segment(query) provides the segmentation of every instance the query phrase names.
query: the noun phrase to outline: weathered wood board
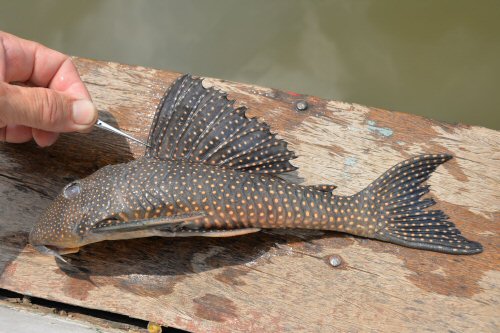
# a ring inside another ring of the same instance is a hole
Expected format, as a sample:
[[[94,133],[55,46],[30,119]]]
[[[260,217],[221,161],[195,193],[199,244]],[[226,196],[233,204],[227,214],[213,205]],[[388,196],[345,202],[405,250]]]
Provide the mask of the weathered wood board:
[[[249,107],[249,113],[266,121],[301,156],[293,162],[301,169],[290,177],[309,183],[335,183],[340,194],[351,194],[361,189],[394,164],[414,154],[445,152],[457,157],[439,168],[430,181],[433,196],[468,238],[479,241],[484,245],[484,253],[472,256],[455,256],[410,249],[377,241],[352,237],[333,232],[269,231],[235,238],[213,239],[192,238],[176,239],[153,238],[99,243],[87,246],[78,254],[69,257],[82,271],[72,271],[49,257],[38,255],[27,243],[28,232],[44,208],[69,180],[85,176],[106,164],[124,162],[142,154],[144,149],[100,130],[87,134],[66,134],[51,148],[41,149],[32,144],[0,144],[0,288],[86,307],[107,310],[188,330],[202,332],[226,332],[413,331],[498,332],[500,325],[499,223],[500,219],[500,133],[486,128],[445,124],[411,115],[311,97],[243,84],[207,79],[205,84],[217,86],[228,92],[230,97]],[[75,58],[76,63],[99,109],[105,110],[101,118],[145,140],[156,104],[177,73]],[[331,255],[341,256],[342,264],[335,268],[327,263]],[[306,100],[310,107],[305,111],[297,111],[294,104],[300,100]]]

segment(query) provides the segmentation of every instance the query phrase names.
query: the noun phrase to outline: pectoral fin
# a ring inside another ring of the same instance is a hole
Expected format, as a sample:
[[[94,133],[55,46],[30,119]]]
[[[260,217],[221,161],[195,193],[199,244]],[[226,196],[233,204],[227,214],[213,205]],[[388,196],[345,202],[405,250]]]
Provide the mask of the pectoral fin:
[[[195,212],[197,213],[175,215],[149,219],[145,219],[129,221],[122,221],[113,219],[101,221],[101,222],[95,225],[91,232],[95,234],[101,234],[120,233],[140,231],[155,229],[170,229],[174,231],[183,227],[186,222],[192,221],[207,215],[203,212]]]

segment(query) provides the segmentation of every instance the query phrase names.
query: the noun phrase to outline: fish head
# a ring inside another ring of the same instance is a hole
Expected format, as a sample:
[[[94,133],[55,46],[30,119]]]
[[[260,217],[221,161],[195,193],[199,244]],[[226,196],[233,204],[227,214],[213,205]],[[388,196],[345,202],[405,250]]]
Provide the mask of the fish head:
[[[93,174],[83,179],[73,181],[66,185],[61,192],[46,209],[30,232],[29,241],[40,253],[56,256],[64,254],[77,252],[79,247],[97,241],[88,236],[94,225],[110,218],[115,214],[113,205],[116,188],[112,175],[116,174],[111,166],[106,166]]]

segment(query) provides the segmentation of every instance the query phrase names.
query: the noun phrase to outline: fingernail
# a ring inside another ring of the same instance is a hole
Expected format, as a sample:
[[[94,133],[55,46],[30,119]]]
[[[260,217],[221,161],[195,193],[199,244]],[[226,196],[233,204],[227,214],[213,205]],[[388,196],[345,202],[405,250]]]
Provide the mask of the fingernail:
[[[72,118],[75,124],[80,125],[91,125],[95,122],[96,118],[96,108],[90,100],[78,100],[73,103]]]

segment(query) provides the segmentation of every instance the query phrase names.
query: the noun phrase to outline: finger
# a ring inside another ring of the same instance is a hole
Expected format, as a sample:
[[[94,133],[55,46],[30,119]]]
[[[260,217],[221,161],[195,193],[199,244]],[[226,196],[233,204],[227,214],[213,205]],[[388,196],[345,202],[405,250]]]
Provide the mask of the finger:
[[[76,68],[70,58],[67,58],[56,71],[49,84],[48,87],[57,91],[64,92],[76,99],[86,99],[91,100],[91,97],[87,89],[82,81]],[[43,67],[43,64],[39,65],[39,63],[45,62],[41,60],[36,64],[35,73],[40,66]],[[45,61],[51,61],[49,59],[45,59]],[[51,73],[46,74],[50,75]]]
[[[32,132],[31,128],[25,126],[17,125],[7,125],[7,126],[0,128],[0,142],[23,143],[32,140]]]
[[[63,93],[59,93],[51,89],[41,88],[22,87],[11,85],[4,83],[0,83],[0,123],[11,124],[17,124],[52,132],[87,131],[97,121],[97,112],[92,103],[88,100],[75,100]]]
[[[46,87],[53,89],[57,91],[66,92],[76,99],[90,99],[90,96],[85,86],[81,80],[77,70],[69,57],[59,52],[50,49],[38,43],[22,39],[7,33],[0,31],[0,80],[6,82],[12,82],[16,81],[25,82],[29,82],[35,86]]]
[[[38,129],[33,128],[32,130],[32,134],[33,138],[37,144],[41,147],[45,147],[49,146],[53,144],[58,140],[59,134],[54,132],[50,132]]]

